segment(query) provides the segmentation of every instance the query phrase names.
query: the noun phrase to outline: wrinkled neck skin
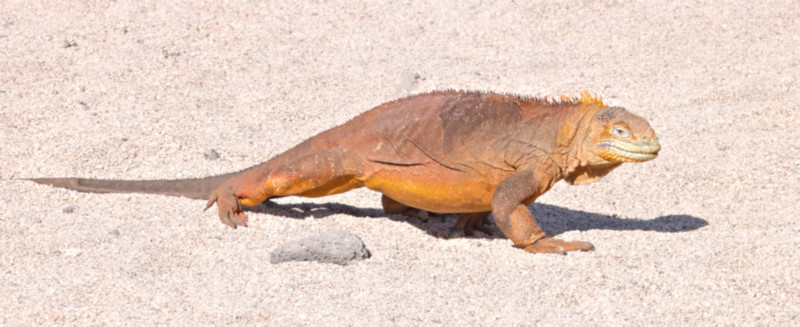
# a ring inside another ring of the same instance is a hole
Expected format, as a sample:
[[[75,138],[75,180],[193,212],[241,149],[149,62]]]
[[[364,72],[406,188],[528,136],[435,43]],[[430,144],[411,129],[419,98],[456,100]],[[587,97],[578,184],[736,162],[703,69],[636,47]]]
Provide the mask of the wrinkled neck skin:
[[[603,177],[619,166],[622,163],[611,163],[600,165],[590,165],[590,160],[597,162],[598,156],[590,150],[594,147],[590,133],[591,129],[590,124],[594,118],[604,107],[588,104],[575,104],[563,119],[563,123],[559,133],[553,155],[553,159],[559,166],[565,181],[571,185],[578,185],[592,183]]]

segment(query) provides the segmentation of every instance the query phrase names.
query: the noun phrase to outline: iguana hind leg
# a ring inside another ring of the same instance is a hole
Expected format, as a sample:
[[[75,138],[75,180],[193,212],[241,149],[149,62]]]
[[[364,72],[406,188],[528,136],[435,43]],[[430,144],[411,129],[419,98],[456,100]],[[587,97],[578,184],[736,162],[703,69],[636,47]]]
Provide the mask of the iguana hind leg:
[[[476,213],[464,213],[458,214],[459,219],[453,228],[459,230],[463,230],[466,236],[473,236],[475,229],[490,235],[493,233],[485,225],[489,224],[488,216],[490,212],[478,212]],[[399,214],[412,217],[418,217],[425,220],[432,216],[438,216],[442,214],[435,213],[405,205],[383,194],[381,201],[384,211],[389,214]]]
[[[207,208],[216,203],[218,208],[219,216],[222,223],[234,228],[247,225],[247,217],[242,211],[242,206],[255,206],[272,197],[291,195],[309,197],[318,197],[345,192],[364,185],[355,178],[360,175],[360,168],[348,161],[346,156],[340,149],[334,148],[313,153],[304,157],[291,161],[287,161],[280,164],[270,161],[251,168],[222,182],[208,199]]]
[[[463,213],[459,214],[459,219],[453,228],[459,229],[463,229],[466,236],[474,236],[474,230],[478,230],[488,235],[492,235],[492,231],[488,229],[486,225],[490,224],[488,217],[491,212],[477,212],[473,213]]]

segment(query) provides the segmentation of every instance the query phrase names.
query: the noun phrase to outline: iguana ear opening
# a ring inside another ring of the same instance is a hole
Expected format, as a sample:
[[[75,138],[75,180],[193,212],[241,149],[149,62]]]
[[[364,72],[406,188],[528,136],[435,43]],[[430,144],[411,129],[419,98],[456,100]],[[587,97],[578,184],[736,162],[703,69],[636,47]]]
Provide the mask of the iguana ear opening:
[[[575,165],[569,168],[563,179],[570,185],[579,185],[592,183],[607,175],[609,173],[614,169],[621,165],[621,163],[614,163],[609,165],[597,166],[587,166]]]

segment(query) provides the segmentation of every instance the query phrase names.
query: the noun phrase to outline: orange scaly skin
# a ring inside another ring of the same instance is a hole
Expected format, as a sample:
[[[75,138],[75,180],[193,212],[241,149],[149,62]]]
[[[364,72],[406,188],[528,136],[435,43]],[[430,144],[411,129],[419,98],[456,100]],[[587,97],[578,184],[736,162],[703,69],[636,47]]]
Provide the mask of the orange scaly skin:
[[[461,214],[457,226],[470,234],[473,228],[483,230],[489,213],[493,213],[498,227],[516,246],[535,253],[563,253],[575,250],[589,251],[594,247],[588,242],[569,242],[546,237],[527,207],[562,178],[570,184],[583,184],[596,181],[624,162],[639,162],[655,158],[660,148],[653,130],[646,120],[618,107],[609,107],[585,93],[579,98],[549,100],[494,93],[443,91],[417,95],[383,104],[358,116],[346,123],[319,134],[268,161],[238,173],[202,179],[177,181],[185,184],[181,189],[170,188],[176,181],[105,181],[78,179],[33,179],[37,182],[88,192],[138,192],[188,196],[196,199],[207,193],[208,208],[216,203],[221,221],[231,227],[246,226],[247,220],[241,206],[254,206],[272,197],[291,196],[318,197],[345,192],[354,188],[365,187],[383,193],[383,207],[387,212],[408,214],[425,212]]]

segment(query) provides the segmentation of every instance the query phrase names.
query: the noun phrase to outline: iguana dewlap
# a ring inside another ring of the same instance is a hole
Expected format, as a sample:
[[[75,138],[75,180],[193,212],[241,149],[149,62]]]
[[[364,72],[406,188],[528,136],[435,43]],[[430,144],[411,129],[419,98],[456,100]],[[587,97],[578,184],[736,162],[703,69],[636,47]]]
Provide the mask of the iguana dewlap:
[[[468,229],[481,227],[491,212],[499,229],[517,246],[531,252],[563,253],[574,250],[589,250],[594,247],[588,242],[567,242],[545,236],[527,207],[562,178],[571,185],[594,182],[625,162],[641,162],[655,158],[661,147],[647,120],[619,107],[609,107],[585,93],[581,97],[549,100],[494,93],[443,91],[417,95],[385,103],[345,123],[317,135],[266,162],[237,173],[199,179],[142,181],[97,180],[72,178],[54,178],[32,179],[37,182],[87,192],[129,192],[163,194],[208,199],[208,208],[216,203],[221,222],[234,228],[248,224],[242,206],[254,206],[272,197],[287,196],[321,197],[363,187],[382,193],[384,209],[390,213],[406,213],[417,210],[460,214],[459,225]]]

